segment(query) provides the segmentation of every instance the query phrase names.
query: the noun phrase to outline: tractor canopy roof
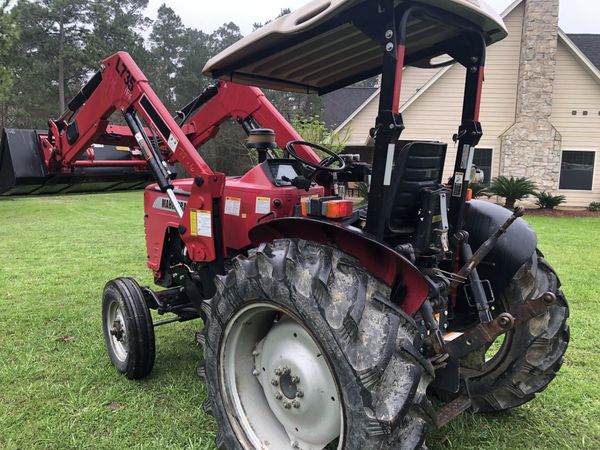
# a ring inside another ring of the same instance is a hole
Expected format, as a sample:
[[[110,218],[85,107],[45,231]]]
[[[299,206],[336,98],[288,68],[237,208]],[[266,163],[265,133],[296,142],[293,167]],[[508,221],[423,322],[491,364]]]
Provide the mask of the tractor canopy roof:
[[[379,74],[382,70],[385,33],[390,25],[389,14],[381,14],[383,0],[315,0],[292,13],[279,18],[249,35],[208,61],[203,71],[205,75],[219,79],[273,89],[322,94]],[[484,0],[394,0],[396,18],[401,17],[408,8],[415,7],[406,25],[406,42],[405,65],[434,67],[433,59],[445,55],[454,48],[465,45],[464,35],[480,31],[488,45],[505,38],[507,31],[502,19]]]

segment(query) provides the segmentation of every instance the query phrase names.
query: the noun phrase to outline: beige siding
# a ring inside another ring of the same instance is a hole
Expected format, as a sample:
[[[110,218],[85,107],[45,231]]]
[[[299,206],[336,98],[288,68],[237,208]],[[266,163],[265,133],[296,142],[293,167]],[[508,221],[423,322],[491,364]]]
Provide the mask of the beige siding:
[[[520,5],[506,17],[505,21],[509,31],[509,38],[489,48],[486,69],[486,75],[481,112],[484,135],[479,147],[494,149],[492,166],[493,176],[499,175],[500,147],[500,137],[515,121],[516,90],[520,53],[520,44],[524,7]],[[421,97],[404,112],[406,130],[403,135],[403,139],[433,139],[450,143],[446,167],[445,179],[450,177],[456,154],[456,150],[451,138],[457,130],[461,120],[462,99],[464,91],[465,70],[461,66],[455,65]]]
[[[565,43],[559,42],[557,57],[557,71],[554,92],[552,122],[562,135],[562,150],[592,150],[596,152],[595,178],[593,191],[561,191],[560,194],[567,196],[569,206],[588,206],[591,202],[600,201],[600,82],[571,52]],[[577,111],[577,116],[572,115],[572,111]],[[588,115],[584,116],[583,111],[588,111]]]
[[[348,125],[344,126],[341,130],[341,135],[344,136],[348,133],[349,137],[348,145],[365,145],[370,130],[375,124],[375,120],[378,111],[379,95],[376,95],[351,121]],[[403,81],[400,104],[403,105],[419,91],[435,74],[439,72],[439,69],[421,69],[413,67],[408,67],[404,69],[403,77]]]

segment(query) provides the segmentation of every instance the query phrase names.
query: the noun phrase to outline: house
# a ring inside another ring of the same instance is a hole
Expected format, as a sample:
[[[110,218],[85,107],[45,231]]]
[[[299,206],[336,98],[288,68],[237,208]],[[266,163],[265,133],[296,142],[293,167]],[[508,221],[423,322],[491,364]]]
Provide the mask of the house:
[[[485,172],[486,182],[498,175],[529,177],[537,183],[539,189],[566,196],[568,207],[585,207],[600,200],[600,35],[566,35],[558,26],[559,0],[516,0],[503,14],[510,35],[507,39],[489,48],[481,113],[484,135],[476,151],[475,162]],[[465,70],[457,64],[440,69],[405,68],[403,90],[400,102],[406,128],[402,136],[402,141],[427,140],[450,142],[460,123]],[[367,155],[372,152],[373,141],[368,133],[375,123],[380,92],[375,91],[336,128],[338,132],[348,135],[350,151]],[[456,152],[455,145],[449,144],[445,178],[450,178]]]

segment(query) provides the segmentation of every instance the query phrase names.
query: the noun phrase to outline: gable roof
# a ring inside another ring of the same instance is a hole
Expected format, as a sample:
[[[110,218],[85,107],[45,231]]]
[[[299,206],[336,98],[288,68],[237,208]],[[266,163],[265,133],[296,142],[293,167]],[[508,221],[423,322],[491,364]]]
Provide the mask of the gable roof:
[[[559,41],[563,41],[571,52],[593,75],[600,83],[600,35],[590,34],[574,34],[568,35],[559,28],[559,33],[558,37]],[[403,112],[420,97],[447,72],[448,72],[452,65],[442,69],[436,74],[399,109]],[[339,131],[345,126],[369,104],[373,99],[377,97],[379,89],[372,96],[372,97],[351,114],[335,131]],[[516,0],[500,15],[504,19],[526,0]],[[583,49],[579,47],[578,42],[582,44]]]
[[[343,122],[367,100],[371,97],[373,93],[379,90],[374,87],[354,87],[350,86],[327,94],[322,97],[323,105],[323,114],[322,119],[328,128],[335,129]]]
[[[568,34],[568,36],[573,42],[586,56],[599,70],[600,68],[600,34]]]

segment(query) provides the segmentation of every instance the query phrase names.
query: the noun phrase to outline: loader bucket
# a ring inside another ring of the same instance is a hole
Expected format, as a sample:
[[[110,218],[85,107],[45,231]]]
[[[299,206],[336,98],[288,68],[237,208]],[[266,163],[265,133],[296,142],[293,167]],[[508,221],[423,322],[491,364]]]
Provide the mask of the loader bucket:
[[[76,167],[67,172],[51,173],[47,169],[39,143],[39,136],[44,132],[33,130],[11,129],[4,129],[0,143],[0,197],[24,195],[43,195],[104,192],[141,189],[154,181],[152,175],[145,169],[124,166],[112,167]],[[113,146],[94,146],[95,161],[122,161],[131,160],[129,152],[120,150]],[[87,155],[83,155],[81,161],[87,161]]]

